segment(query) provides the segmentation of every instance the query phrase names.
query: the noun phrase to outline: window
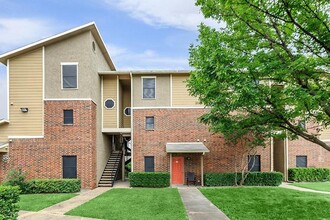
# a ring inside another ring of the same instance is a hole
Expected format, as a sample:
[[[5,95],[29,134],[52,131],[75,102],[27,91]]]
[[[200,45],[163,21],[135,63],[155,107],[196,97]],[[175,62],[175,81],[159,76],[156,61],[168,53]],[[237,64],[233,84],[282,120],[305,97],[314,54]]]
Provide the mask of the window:
[[[155,99],[155,90],[156,78],[154,77],[152,78],[142,78],[143,90],[143,99]]]
[[[63,156],[62,159],[63,177],[64,178],[77,178],[77,156]]]
[[[104,104],[107,109],[113,109],[115,105],[115,101],[114,100],[110,98],[111,99],[107,99]]]
[[[250,170],[252,172],[259,172],[261,171],[260,162],[260,155],[249,155],[248,158],[248,170]]]
[[[126,116],[130,116],[131,114],[131,108],[130,107],[126,107],[124,110],[124,115]]]
[[[296,156],[296,167],[307,167],[307,156]]]
[[[62,64],[62,88],[65,89],[74,89],[78,88],[78,84],[77,80],[78,76],[78,65],[76,64]]]
[[[64,124],[68,124],[72,125],[73,123],[73,110],[65,110],[63,111],[64,113]]]
[[[154,156],[146,156],[144,157],[145,167],[145,172],[154,172]]]
[[[154,116],[147,116],[146,119],[146,129],[149,130],[153,130],[154,128]]]

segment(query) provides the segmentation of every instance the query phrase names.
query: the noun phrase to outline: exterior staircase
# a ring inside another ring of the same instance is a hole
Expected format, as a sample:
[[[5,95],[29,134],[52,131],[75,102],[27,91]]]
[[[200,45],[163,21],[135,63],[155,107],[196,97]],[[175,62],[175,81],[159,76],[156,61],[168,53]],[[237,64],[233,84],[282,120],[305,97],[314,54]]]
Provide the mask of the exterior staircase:
[[[112,152],[103,172],[100,180],[98,186],[101,187],[112,187],[115,180],[116,180],[121,163],[120,164],[122,157],[122,152],[120,151],[116,151]]]

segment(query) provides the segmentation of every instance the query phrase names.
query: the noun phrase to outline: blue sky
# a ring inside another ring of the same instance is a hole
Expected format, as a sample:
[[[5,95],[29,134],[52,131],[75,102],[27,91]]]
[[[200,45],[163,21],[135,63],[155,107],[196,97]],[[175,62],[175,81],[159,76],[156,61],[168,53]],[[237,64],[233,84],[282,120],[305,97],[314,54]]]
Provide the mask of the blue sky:
[[[117,70],[138,69],[189,69],[188,60],[188,48],[191,43],[195,43],[198,35],[197,25],[203,22],[214,26],[213,21],[204,20],[199,8],[194,5],[194,0],[78,0],[34,0],[30,1],[22,0],[0,0],[1,9],[0,20],[0,54],[12,50],[41,39],[89,22],[95,21],[106,44]],[[0,64],[0,118],[6,118],[7,101],[6,88],[6,67]]]

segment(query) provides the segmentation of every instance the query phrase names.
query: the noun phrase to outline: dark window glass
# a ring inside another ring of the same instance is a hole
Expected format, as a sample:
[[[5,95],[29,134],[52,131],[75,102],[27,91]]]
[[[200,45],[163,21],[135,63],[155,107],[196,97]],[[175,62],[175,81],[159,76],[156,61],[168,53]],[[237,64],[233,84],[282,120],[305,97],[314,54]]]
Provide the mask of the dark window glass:
[[[62,70],[63,84],[63,88],[77,88],[77,65],[62,65]]]
[[[154,117],[153,116],[150,116],[146,117],[146,128],[147,130],[151,130],[154,129]]]
[[[105,107],[109,109],[110,109],[114,108],[115,104],[115,103],[113,99],[107,99],[105,102]]]
[[[144,99],[155,98],[155,78],[143,78],[143,97]]]
[[[75,156],[63,156],[62,158],[63,174],[63,178],[77,178],[77,157]]]
[[[307,156],[296,156],[296,167],[307,167]]]
[[[64,110],[64,124],[73,124],[73,110]]]
[[[128,107],[124,109],[124,113],[126,116],[130,116],[131,114],[131,109],[132,108]]]
[[[248,158],[248,170],[250,170],[252,172],[259,172],[261,171],[260,160],[260,155],[249,155]]]
[[[144,157],[145,167],[145,172],[154,172],[154,156],[146,156]]]

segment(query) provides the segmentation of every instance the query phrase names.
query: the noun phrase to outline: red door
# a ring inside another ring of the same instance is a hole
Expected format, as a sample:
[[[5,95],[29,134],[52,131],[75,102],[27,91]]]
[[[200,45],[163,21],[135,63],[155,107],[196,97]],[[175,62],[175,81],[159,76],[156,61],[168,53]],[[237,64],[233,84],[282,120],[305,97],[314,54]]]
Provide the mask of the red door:
[[[173,157],[172,160],[172,184],[182,184],[184,183],[183,172],[184,158],[182,157]]]

